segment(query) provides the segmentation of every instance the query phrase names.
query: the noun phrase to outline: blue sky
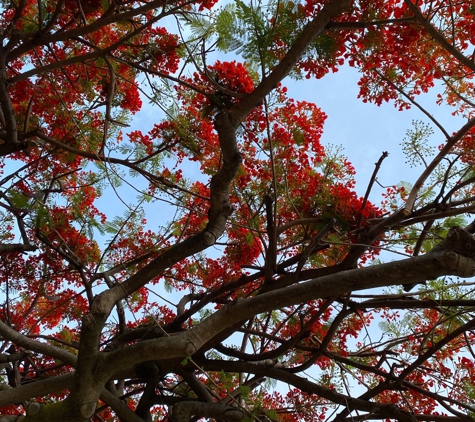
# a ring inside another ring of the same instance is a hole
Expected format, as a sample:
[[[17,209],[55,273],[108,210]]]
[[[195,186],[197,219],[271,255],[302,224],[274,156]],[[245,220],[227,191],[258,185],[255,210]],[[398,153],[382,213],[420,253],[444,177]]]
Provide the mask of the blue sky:
[[[322,141],[324,145],[342,145],[344,153],[356,169],[357,194],[363,197],[375,166],[383,151],[388,151],[389,155],[384,161],[378,175],[378,180],[383,186],[395,185],[402,181],[414,183],[422,169],[405,164],[405,158],[400,144],[406,135],[406,131],[412,128],[411,120],[420,120],[430,123],[428,118],[415,107],[401,112],[391,103],[384,103],[380,106],[364,102],[358,98],[359,88],[357,84],[359,79],[358,70],[345,65],[337,72],[328,74],[320,80],[311,79],[295,80],[288,78],[282,83],[289,88],[288,97],[313,102],[327,114]],[[435,104],[437,89],[435,88],[427,94],[420,95],[417,99],[435,118],[439,120],[450,133],[458,129],[463,123],[462,119],[451,115],[453,109],[447,106],[439,106]],[[144,108],[134,118],[126,132],[137,129],[147,132],[153,125],[161,120],[158,108],[149,104],[144,99]],[[434,133],[429,142],[435,146],[442,144],[445,140],[442,134],[434,127]],[[371,194],[372,201],[377,204],[380,202],[382,189],[375,185]],[[188,174],[198,176],[198,172],[190,168]],[[228,58],[223,55],[222,60]]]
[[[357,191],[359,195],[363,196],[374,169],[374,165],[385,150],[390,154],[384,161],[377,178],[383,186],[393,185],[403,181],[414,183],[420,172],[421,168],[412,168],[407,164],[400,144],[405,136],[407,130],[412,128],[411,120],[420,120],[430,123],[427,117],[415,107],[405,111],[400,111],[391,103],[384,103],[380,106],[364,102],[357,98],[359,90],[358,85],[359,75],[356,69],[344,66],[338,72],[329,74],[319,80],[288,81],[289,96],[314,102],[328,115],[321,143],[342,145],[346,155],[356,169]],[[451,133],[459,128],[463,123],[462,119],[451,115],[453,109],[447,106],[439,106],[435,105],[436,95],[436,87],[427,94],[422,95],[416,99]],[[434,127],[434,134],[429,142],[435,146],[444,143],[445,139]],[[378,202],[380,189],[375,185],[372,195],[373,201]]]

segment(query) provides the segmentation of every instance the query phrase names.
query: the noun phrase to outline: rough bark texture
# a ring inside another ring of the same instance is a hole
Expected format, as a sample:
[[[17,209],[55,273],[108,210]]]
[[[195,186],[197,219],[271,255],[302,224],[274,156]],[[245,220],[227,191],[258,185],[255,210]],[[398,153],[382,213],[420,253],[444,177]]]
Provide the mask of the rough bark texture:
[[[212,418],[229,422],[239,422],[246,416],[244,411],[235,408],[214,403],[205,403],[193,402],[182,402],[174,406],[173,405],[171,417],[174,422],[188,422],[194,417],[198,418],[203,417]]]

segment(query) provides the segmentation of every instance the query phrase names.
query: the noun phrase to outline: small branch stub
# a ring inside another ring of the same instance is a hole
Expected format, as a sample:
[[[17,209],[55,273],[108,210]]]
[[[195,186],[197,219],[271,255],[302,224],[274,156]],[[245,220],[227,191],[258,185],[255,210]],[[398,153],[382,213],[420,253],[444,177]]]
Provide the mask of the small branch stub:
[[[211,232],[207,230],[205,230],[203,234],[203,242],[205,245],[206,246],[211,246],[215,244],[216,240],[216,239],[215,235]]]
[[[40,404],[36,402],[33,402],[28,405],[27,412],[26,412],[28,416],[34,416],[38,414],[40,410],[41,406]]]
[[[197,349],[194,343],[190,341],[191,342],[188,342],[185,348],[185,352],[186,356],[191,356],[195,353]]]
[[[96,407],[96,403],[92,402],[88,403],[84,403],[80,408],[80,412],[81,416],[87,419],[91,418],[94,414]]]
[[[83,322],[83,326],[91,326],[93,324],[94,318],[91,314],[88,314],[84,316],[82,322]]]

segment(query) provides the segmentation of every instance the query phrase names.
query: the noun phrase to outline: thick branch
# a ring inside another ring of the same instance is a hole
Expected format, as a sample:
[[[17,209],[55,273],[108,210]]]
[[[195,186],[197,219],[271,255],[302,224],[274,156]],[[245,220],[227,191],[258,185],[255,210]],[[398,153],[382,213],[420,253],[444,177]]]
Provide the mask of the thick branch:
[[[24,349],[43,354],[46,356],[52,357],[61,361],[73,367],[76,367],[76,356],[66,351],[50,345],[33,340],[19,333],[0,320],[0,333],[3,339],[9,340],[17,346],[24,348]]]
[[[207,342],[232,325],[260,313],[317,299],[343,295],[348,292],[386,286],[419,283],[445,275],[456,275],[462,277],[472,277],[475,273],[475,260],[453,252],[444,250],[399,261],[346,271],[262,294],[251,298],[239,300],[225,306],[198,325],[190,330],[172,337],[150,340],[134,344],[123,349],[112,352],[105,356],[104,371],[111,370],[105,368],[126,366],[130,364],[130,356],[134,356],[137,361],[144,361],[153,359],[160,355],[162,359],[188,356]]]
[[[60,375],[49,378],[28,383],[15,388],[0,391],[0,406],[5,406],[13,403],[17,403],[37,397],[46,397],[48,394],[57,393],[70,387],[73,381],[74,374],[70,374]]]
[[[172,417],[174,422],[189,422],[193,416],[197,418],[204,417],[211,418],[228,422],[241,422],[246,415],[242,410],[232,407],[216,403],[206,403],[191,401],[184,402],[180,402],[172,407]]]
[[[16,244],[0,244],[0,254],[4,253],[23,252],[30,251],[34,251],[38,248],[34,245],[33,245],[18,243]]]
[[[8,54],[18,40],[17,36],[12,36],[5,46],[0,46],[0,105],[2,112],[2,120],[5,124],[6,138],[6,143],[11,145],[5,148],[8,149],[13,149],[18,148],[18,141],[17,126],[10,94],[9,94],[6,81],[7,77],[7,65],[8,61],[7,58]]]
[[[324,387],[307,379],[291,373],[283,369],[261,365],[242,362],[207,361],[198,360],[197,362],[204,370],[217,371],[226,370],[233,373],[239,366],[239,371],[245,372],[272,378],[294,386],[308,394],[315,394],[333,403],[342,405],[352,410],[358,410],[373,413],[386,418],[392,419],[396,418],[401,421],[411,421],[411,413],[398,409],[395,405],[374,403],[369,401],[351,397],[340,393],[335,390]]]
[[[117,301],[132,293],[159,275],[166,269],[185,258],[201,251],[214,244],[224,232],[227,220],[232,213],[233,209],[229,199],[229,188],[231,183],[236,175],[241,164],[242,158],[237,145],[236,136],[236,127],[229,119],[228,113],[224,111],[216,116],[215,126],[218,133],[223,160],[222,168],[212,177],[210,185],[210,207],[208,213],[209,220],[205,230],[171,247],[154,260],[123,283],[99,295],[94,302],[92,313],[107,315]]]
[[[102,401],[111,407],[122,422],[143,422],[145,421],[134,413],[125,402],[117,397],[108,390],[104,388],[101,393],[100,398]]]

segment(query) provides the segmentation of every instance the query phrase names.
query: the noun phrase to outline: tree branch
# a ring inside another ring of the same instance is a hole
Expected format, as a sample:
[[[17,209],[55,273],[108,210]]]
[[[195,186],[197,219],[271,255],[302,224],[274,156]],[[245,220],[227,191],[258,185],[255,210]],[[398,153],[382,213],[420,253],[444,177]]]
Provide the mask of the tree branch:
[[[172,408],[171,414],[173,422],[189,422],[193,417],[198,418],[204,417],[211,418],[228,422],[241,422],[246,415],[244,411],[236,408],[216,403],[206,403],[191,401],[186,401],[175,404]]]
[[[33,340],[21,334],[4,323],[5,322],[0,321],[0,333],[4,339],[8,340],[18,346],[28,350],[43,354],[46,356],[52,357],[61,361],[75,368],[77,361],[76,356],[66,351],[50,345]]]
[[[155,359],[158,355],[164,359],[190,356],[207,342],[234,324],[247,319],[259,313],[317,299],[343,295],[348,292],[378,287],[419,283],[445,275],[456,275],[460,277],[470,277],[475,275],[475,260],[450,250],[436,250],[428,254],[384,264],[345,271],[265,293],[246,299],[237,300],[222,308],[190,330],[172,337],[143,341],[105,355],[103,370],[111,376],[114,368],[126,366],[131,355],[135,356],[138,362]]]
[[[0,391],[0,406],[5,406],[13,403],[17,403],[29,400],[32,398],[45,396],[49,394],[57,393],[63,390],[70,388],[73,382],[74,376],[73,372],[68,374],[59,375],[49,378],[39,380],[24,384],[18,387]]]
[[[318,14],[315,18],[306,25],[285,56],[268,76],[264,76],[261,82],[252,93],[234,106],[230,113],[232,122],[240,122],[256,107],[261,103],[263,98],[268,95],[271,91],[277,87],[278,83],[288,75],[309,46],[319,35],[325,31],[332,18],[343,12],[350,3],[350,0],[330,0]]]
[[[447,39],[431,24],[429,20],[425,18],[418,7],[410,0],[404,0],[409,9],[413,12],[416,19],[426,30],[430,37],[434,40],[451,55],[462,64],[475,73],[475,63],[469,58],[463,55],[460,51],[447,41]]]

